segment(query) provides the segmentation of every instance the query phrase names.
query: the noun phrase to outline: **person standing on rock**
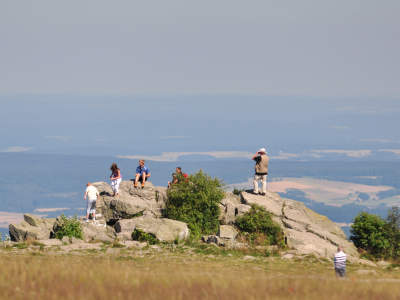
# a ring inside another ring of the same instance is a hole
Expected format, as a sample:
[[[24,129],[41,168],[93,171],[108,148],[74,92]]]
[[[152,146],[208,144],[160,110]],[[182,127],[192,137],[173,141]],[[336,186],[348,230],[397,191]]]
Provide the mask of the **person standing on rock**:
[[[258,151],[253,157],[252,159],[256,162],[255,169],[255,173],[253,183],[254,187],[253,192],[255,194],[259,194],[259,181],[263,182],[262,183],[262,191],[261,195],[265,195],[267,190],[267,180],[268,170],[269,158],[266,153],[266,148],[262,148],[258,150]]]
[[[87,187],[84,196],[84,200],[88,199],[87,200],[86,220],[88,223],[90,215],[92,215],[93,222],[94,220],[95,222],[96,212],[96,203],[98,196],[99,198],[99,193],[96,187],[95,187],[89,182],[88,184],[87,182]]]
[[[122,180],[121,172],[116,163],[113,163],[110,169],[112,173],[110,177],[112,190],[113,190],[113,197],[119,195],[119,186]]]
[[[334,259],[334,265],[336,277],[341,278],[345,277],[346,273],[346,255],[343,251],[343,248],[340,246],[338,246],[337,251],[339,251],[335,254]]]
[[[143,160],[139,160],[139,165],[136,169],[136,174],[135,178],[134,187],[137,188],[138,186],[138,182],[141,182],[141,187],[144,188],[146,180],[151,176],[149,168],[145,166],[145,161]]]

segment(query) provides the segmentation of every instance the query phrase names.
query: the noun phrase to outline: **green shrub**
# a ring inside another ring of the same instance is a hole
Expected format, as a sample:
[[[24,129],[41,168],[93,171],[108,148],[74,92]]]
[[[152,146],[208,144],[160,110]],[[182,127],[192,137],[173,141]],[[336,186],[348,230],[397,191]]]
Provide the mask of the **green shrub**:
[[[146,242],[151,245],[157,244],[159,241],[154,234],[148,233],[145,232],[139,229],[135,229],[132,233],[132,239],[138,241],[142,242]]]
[[[83,237],[81,225],[79,221],[75,215],[73,218],[68,218],[64,215],[61,215],[57,220],[57,226],[55,226],[55,231],[54,233],[56,238],[61,240],[64,236],[70,237],[74,237],[80,239],[84,238]]]
[[[282,230],[279,225],[274,222],[271,217],[271,214],[261,207],[257,205],[252,205],[250,211],[246,213],[242,216],[238,217],[235,222],[236,227],[240,230],[242,235],[253,245],[277,245],[280,247],[284,247],[284,236]]]
[[[359,215],[357,215],[351,227],[351,234],[350,238],[354,243],[356,247],[366,250],[370,254],[377,258],[387,257],[389,255],[391,246],[387,230],[387,226],[385,220],[376,215],[370,214],[362,211]]]
[[[171,186],[167,192],[168,196],[165,212],[165,216],[168,218],[186,222],[193,235],[197,236],[201,234],[212,234],[217,232],[219,227],[219,204],[224,196],[224,192],[222,188],[222,183],[216,178],[212,178],[200,170],[198,173],[189,176],[188,180],[184,180]]]

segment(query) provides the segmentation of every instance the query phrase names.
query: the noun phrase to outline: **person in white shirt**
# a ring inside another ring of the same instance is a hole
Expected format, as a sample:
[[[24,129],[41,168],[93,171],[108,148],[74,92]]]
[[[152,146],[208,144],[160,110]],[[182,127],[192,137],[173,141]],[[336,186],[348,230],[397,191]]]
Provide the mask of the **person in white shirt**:
[[[346,273],[346,255],[343,251],[343,248],[340,246],[338,246],[337,251],[339,251],[335,254],[334,259],[334,263],[335,273],[337,277],[345,277]]]
[[[87,187],[84,196],[84,200],[88,199],[87,200],[86,220],[88,223],[90,215],[92,215],[92,218],[95,222],[96,210],[96,201],[99,195],[99,193],[96,187],[95,187],[89,182],[88,184],[87,182]]]

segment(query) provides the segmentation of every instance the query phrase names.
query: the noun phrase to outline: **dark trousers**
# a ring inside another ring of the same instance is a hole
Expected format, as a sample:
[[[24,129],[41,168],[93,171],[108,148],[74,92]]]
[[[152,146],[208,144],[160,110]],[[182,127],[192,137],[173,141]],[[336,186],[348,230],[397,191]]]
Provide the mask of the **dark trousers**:
[[[346,273],[346,269],[344,268],[339,268],[341,269],[335,268],[335,272],[337,277],[345,277]]]

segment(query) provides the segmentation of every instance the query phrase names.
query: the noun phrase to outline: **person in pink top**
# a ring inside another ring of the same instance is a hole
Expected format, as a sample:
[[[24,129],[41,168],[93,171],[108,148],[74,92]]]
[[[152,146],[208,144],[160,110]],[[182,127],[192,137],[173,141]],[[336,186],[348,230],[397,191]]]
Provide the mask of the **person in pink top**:
[[[119,194],[119,186],[122,180],[121,172],[116,163],[113,163],[110,168],[110,169],[112,173],[110,177],[112,190],[113,190],[113,196],[118,196]]]

